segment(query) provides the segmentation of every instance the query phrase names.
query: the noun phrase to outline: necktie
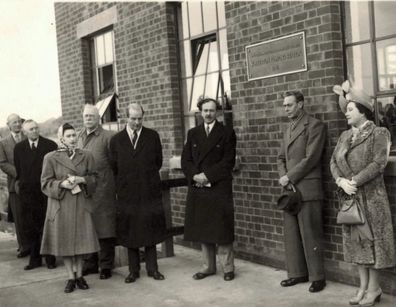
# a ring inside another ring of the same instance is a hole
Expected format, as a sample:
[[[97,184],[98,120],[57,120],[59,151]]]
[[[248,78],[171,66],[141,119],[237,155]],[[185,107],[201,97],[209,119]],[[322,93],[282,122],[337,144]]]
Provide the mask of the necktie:
[[[32,145],[31,149],[32,147],[32,151],[36,151],[37,149],[36,145],[33,141]]]
[[[132,144],[135,149],[135,147],[137,139],[137,135],[138,137],[137,132],[135,129],[133,133]]]
[[[206,127],[206,132],[207,136],[209,136],[210,130],[210,128],[208,124]]]

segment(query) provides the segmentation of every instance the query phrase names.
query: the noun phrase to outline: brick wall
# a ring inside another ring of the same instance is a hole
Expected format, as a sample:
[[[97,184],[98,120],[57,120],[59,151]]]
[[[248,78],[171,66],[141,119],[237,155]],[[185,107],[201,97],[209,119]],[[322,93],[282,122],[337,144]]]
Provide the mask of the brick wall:
[[[163,144],[164,164],[163,170],[167,170],[168,159],[179,152],[183,142],[181,124],[178,79],[178,64],[176,52],[175,24],[173,6],[165,3],[144,2],[126,3],[114,3],[99,2],[95,3],[55,3],[61,91],[62,111],[64,119],[78,126],[82,125],[81,112],[82,106],[93,99],[88,40],[76,38],[76,25],[81,22],[115,5],[117,6],[118,22],[114,25],[115,55],[119,101],[119,106],[122,118],[121,122],[125,123],[126,111],[129,102],[140,102],[145,109],[145,124],[158,130]]]
[[[305,109],[316,117],[324,121],[327,127],[327,139],[323,162],[325,200],[324,205],[324,220],[326,269],[329,277],[349,283],[356,283],[356,270],[351,266],[343,262],[341,227],[335,225],[335,219],[338,206],[334,194],[335,187],[329,171],[329,161],[332,151],[341,132],[346,129],[346,122],[336,103],[337,98],[332,91],[333,85],[342,83],[344,74],[343,61],[340,3],[323,1],[302,2],[284,1],[282,2],[227,2],[226,9],[232,99],[234,114],[234,125],[238,139],[238,152],[242,159],[242,167],[234,181],[236,221],[236,248],[242,257],[278,267],[284,267],[283,221],[282,213],[275,209],[276,200],[280,192],[276,162],[278,150],[287,119],[283,114],[281,94],[289,90],[301,90],[305,96]],[[245,46],[305,30],[308,71],[299,73],[252,81],[247,81]]]
[[[335,225],[337,206],[334,195],[335,186],[330,176],[328,161],[338,137],[346,127],[344,117],[338,108],[332,86],[344,80],[340,6],[339,2],[297,2],[293,1],[263,2],[226,2],[226,11],[231,84],[231,100],[233,107],[234,124],[238,140],[237,151],[242,161],[240,170],[236,173],[234,182],[236,239],[235,246],[240,257],[278,267],[284,267],[283,221],[281,212],[275,209],[275,201],[280,192],[277,182],[276,159],[280,142],[287,120],[283,113],[281,94],[288,90],[301,89],[306,98],[305,109],[326,123],[328,136],[323,162],[325,199],[324,206],[325,244],[326,270],[329,278],[351,283],[357,283],[355,268],[343,262],[341,228]],[[87,41],[76,38],[76,24],[112,6],[117,5],[118,21],[114,26],[117,79],[121,116],[125,118],[127,105],[132,101],[140,102],[146,110],[146,124],[158,130],[163,143],[164,163],[163,172],[168,173],[168,159],[174,155],[180,155],[183,143],[178,80],[177,56],[173,4],[144,2],[126,3],[55,3],[56,14],[62,105],[64,119],[81,126],[81,108],[84,103],[92,100],[91,81]],[[305,30],[308,71],[253,81],[247,81],[245,46]],[[183,225],[186,192],[185,188],[172,189],[172,220],[175,225]],[[387,282],[386,290],[396,292],[394,279],[395,271],[389,270],[382,273],[381,277]],[[396,202],[395,180],[387,177],[395,223]],[[171,171],[169,176],[181,176],[181,171]]]

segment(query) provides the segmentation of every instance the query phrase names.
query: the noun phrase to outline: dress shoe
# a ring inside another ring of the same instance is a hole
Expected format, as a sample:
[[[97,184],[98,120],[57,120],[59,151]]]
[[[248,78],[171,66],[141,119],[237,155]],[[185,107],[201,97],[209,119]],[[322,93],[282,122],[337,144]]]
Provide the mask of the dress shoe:
[[[234,272],[226,272],[228,273],[224,273],[224,279],[225,281],[229,281],[233,280],[235,276]]]
[[[147,272],[147,274],[150,278],[151,277],[156,280],[164,280],[165,278],[163,274],[162,274],[158,271],[154,271],[152,272]]]
[[[366,290],[364,290],[359,288],[356,292],[355,296],[350,299],[349,302],[350,305],[358,305],[359,303],[363,298],[365,294]]]
[[[376,302],[377,303],[380,302],[381,297],[382,293],[382,289],[378,287],[377,291],[366,291],[365,295],[361,301],[359,302],[359,306],[363,307],[367,307],[374,306]]]
[[[23,258],[29,255],[30,253],[30,251],[28,250],[26,251],[22,251],[17,254],[17,258]]]
[[[73,292],[76,286],[76,284],[75,280],[71,279],[69,279],[66,284],[64,291],[65,293],[69,293]]]
[[[306,276],[303,277],[291,278],[281,281],[281,283],[280,283],[282,287],[286,287],[293,286],[299,283],[307,282],[308,281],[308,277]]]
[[[133,272],[129,274],[125,279],[125,283],[132,283],[136,281],[136,279],[140,277],[140,273],[138,272]]]
[[[56,264],[47,264],[47,268],[50,269],[55,269],[57,267]]]
[[[24,270],[31,270],[42,266],[42,264],[40,263],[36,263],[38,264],[29,264],[24,267]]]
[[[82,272],[82,275],[85,276],[91,274],[97,274],[99,271],[97,267],[95,268],[84,268]]]
[[[326,284],[326,282],[323,278],[323,280],[313,281],[310,287],[309,286],[309,291],[313,293],[321,291],[325,288]]]
[[[106,279],[110,279],[108,278],[112,277],[112,274],[110,269],[102,269],[100,273],[99,278],[103,280]]]
[[[82,290],[86,290],[90,288],[89,287],[85,279],[81,275],[81,277],[75,279],[75,283],[78,288]]]
[[[198,280],[200,280],[212,275],[215,275],[215,273],[205,273],[199,272],[193,275],[193,279]]]

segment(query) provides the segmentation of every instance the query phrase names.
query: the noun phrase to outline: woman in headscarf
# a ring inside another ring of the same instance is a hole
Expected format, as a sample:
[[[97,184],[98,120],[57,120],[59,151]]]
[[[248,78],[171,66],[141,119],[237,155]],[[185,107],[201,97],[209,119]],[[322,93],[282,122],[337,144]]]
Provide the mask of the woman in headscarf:
[[[76,149],[77,139],[76,131],[71,125],[66,123],[59,128],[58,135],[61,145],[58,150],[48,153],[44,159],[41,180],[42,191],[48,196],[48,205],[41,248],[41,253],[62,256],[69,277],[64,292],[71,293],[76,287],[85,290],[89,287],[82,275],[83,255],[99,251],[99,244],[93,224],[91,215],[92,209],[92,195],[96,187],[93,156],[88,152]]]
[[[386,128],[378,127],[373,123],[373,104],[371,98],[361,90],[353,89],[348,87],[346,97],[340,96],[340,105],[351,128],[341,134],[332,156],[330,163],[331,172],[338,186],[345,194],[354,195],[359,202],[366,221],[363,225],[342,225],[344,259],[357,265],[360,279],[360,287],[355,296],[349,300],[350,305],[371,306],[380,301],[382,292],[379,283],[379,269],[389,268],[395,265],[395,251],[393,230],[389,202],[383,178],[383,172],[388,160],[390,145],[390,134]]]

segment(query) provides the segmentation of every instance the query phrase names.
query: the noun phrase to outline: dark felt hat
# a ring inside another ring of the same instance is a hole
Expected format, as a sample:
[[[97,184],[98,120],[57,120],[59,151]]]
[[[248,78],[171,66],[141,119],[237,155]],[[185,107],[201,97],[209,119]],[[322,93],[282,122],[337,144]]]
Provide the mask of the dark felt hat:
[[[294,187],[292,188],[294,189],[290,190],[284,189],[280,197],[278,198],[277,203],[277,208],[281,210],[284,210],[293,215],[296,215],[300,211],[302,202],[302,197],[300,191]]]

